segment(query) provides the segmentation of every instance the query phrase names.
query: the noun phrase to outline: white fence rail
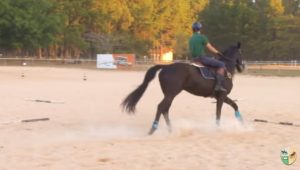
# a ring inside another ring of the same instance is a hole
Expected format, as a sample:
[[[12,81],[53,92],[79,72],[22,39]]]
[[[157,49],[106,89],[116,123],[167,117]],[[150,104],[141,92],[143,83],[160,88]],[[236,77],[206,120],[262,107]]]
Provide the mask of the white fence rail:
[[[0,58],[0,66],[20,66],[24,65],[31,66],[56,66],[69,67],[69,66],[73,67],[77,67],[96,68],[96,63],[97,63],[96,59],[47,59],[25,58]],[[262,69],[270,67],[299,67],[300,70],[300,61],[296,60],[291,60],[289,61],[244,61],[245,65],[246,63],[247,68],[257,68]],[[168,64],[173,62],[167,62],[150,60],[139,59],[131,66],[133,67],[150,66],[159,63],[163,63]],[[175,60],[174,62],[190,62],[187,60]]]
[[[288,61],[245,61],[245,64],[248,65],[283,65],[292,66],[296,66],[300,65],[300,61],[295,60],[292,60]]]

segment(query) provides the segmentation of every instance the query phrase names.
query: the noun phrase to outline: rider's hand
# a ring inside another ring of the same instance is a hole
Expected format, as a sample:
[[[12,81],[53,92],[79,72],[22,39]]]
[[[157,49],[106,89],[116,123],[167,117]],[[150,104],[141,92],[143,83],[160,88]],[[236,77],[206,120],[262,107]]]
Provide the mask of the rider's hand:
[[[219,57],[223,57],[224,56],[221,52],[217,52],[216,55]]]

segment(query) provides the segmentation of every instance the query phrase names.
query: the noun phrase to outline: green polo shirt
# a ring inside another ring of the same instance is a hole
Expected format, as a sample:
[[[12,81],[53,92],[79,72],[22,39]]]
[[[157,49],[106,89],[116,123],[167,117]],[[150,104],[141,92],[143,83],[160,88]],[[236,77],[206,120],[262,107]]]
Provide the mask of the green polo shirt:
[[[189,41],[189,50],[192,58],[194,58],[202,56],[205,54],[205,48],[208,42],[208,38],[204,35],[201,34],[197,32],[193,34]]]

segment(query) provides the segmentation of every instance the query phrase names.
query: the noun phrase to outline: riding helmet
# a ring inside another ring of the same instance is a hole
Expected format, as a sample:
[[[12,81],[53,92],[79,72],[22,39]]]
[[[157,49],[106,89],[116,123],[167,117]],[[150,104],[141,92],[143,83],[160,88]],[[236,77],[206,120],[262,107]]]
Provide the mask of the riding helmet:
[[[195,22],[194,24],[193,22],[192,28],[194,31],[198,31],[202,28],[202,24],[199,22]]]

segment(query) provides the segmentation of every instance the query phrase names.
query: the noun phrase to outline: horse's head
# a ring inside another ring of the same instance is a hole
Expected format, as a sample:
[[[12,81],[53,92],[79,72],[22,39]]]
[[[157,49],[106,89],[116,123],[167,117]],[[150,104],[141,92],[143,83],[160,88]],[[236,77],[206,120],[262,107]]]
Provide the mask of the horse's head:
[[[241,48],[241,44],[239,41],[236,45],[231,46],[223,52],[223,56],[224,55],[220,60],[224,62],[226,65],[227,69],[230,73],[234,74],[235,70],[235,68],[239,71],[237,72],[241,72],[243,71],[245,67],[243,63],[242,56]]]

